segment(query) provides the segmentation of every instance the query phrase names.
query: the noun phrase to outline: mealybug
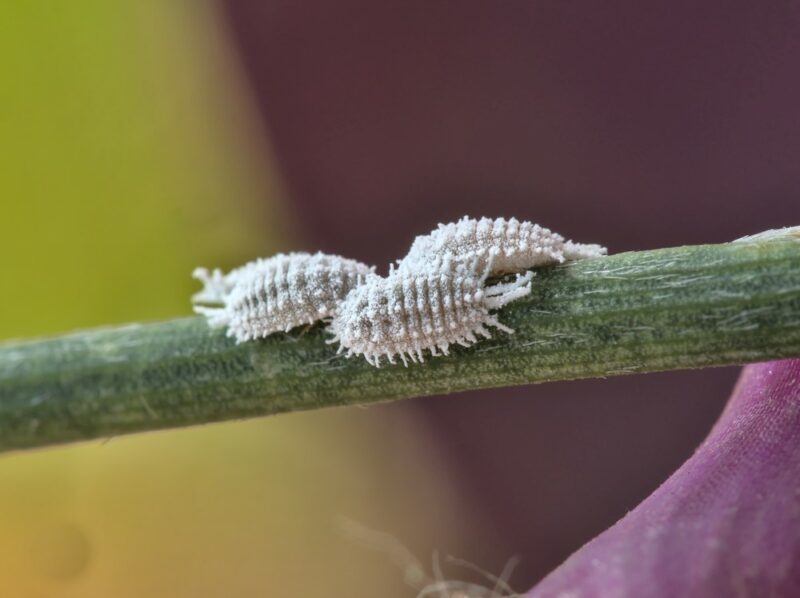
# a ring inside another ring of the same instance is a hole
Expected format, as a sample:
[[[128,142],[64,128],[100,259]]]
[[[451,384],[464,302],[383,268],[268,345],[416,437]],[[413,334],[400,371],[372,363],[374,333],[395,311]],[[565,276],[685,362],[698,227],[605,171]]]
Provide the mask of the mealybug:
[[[479,268],[492,260],[491,275],[521,271],[534,267],[561,263],[567,260],[573,260],[604,255],[607,251],[599,245],[586,245],[565,241],[562,236],[538,225],[525,221],[483,218],[476,220],[466,216],[457,222],[441,225],[428,235],[416,237],[407,256],[399,262],[399,269],[415,271],[425,264],[449,254],[462,261],[467,261],[478,258]]]
[[[373,269],[357,261],[327,254],[289,253],[253,261],[224,275],[219,269],[211,272],[203,268],[196,269],[192,275],[204,284],[204,289],[193,297],[196,312],[205,315],[212,327],[228,326],[228,336],[234,336],[238,342],[264,337],[276,331],[287,331],[301,324],[309,324],[331,316],[343,298],[355,287],[363,282]],[[209,307],[196,304],[215,304],[221,307]]]
[[[493,269],[492,258],[485,262],[474,256],[468,263],[446,254],[415,270],[393,269],[387,277],[372,275],[361,285],[352,290],[340,305],[329,325],[333,338],[330,342],[340,342],[339,352],[347,351],[347,356],[363,355],[370,364],[379,367],[382,357],[394,364],[396,355],[408,366],[407,357],[414,361],[424,361],[423,352],[428,351],[433,355],[446,354],[451,344],[468,346],[478,341],[476,335],[491,337],[486,327],[494,327],[509,333],[514,331],[499,322],[491,311],[530,293],[531,271],[519,276],[512,282],[484,287],[484,282]]]

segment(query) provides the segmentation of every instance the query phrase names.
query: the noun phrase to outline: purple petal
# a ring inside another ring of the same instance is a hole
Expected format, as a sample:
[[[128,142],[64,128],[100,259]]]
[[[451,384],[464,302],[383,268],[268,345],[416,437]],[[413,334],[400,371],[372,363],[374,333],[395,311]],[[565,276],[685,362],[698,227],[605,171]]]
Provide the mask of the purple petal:
[[[528,597],[663,596],[800,596],[800,359],[746,366],[723,414],[697,452],[653,494],[612,527],[580,549],[528,593]]]

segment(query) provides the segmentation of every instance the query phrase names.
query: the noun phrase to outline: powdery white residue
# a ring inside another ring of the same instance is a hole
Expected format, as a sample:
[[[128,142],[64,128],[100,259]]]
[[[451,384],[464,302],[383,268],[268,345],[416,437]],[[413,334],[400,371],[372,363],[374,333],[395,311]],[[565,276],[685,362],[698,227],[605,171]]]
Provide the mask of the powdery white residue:
[[[492,265],[490,275],[520,271],[539,266],[558,264],[567,261],[601,256],[606,254],[606,248],[592,244],[581,244],[566,240],[559,234],[533,223],[516,219],[490,218],[473,219],[465,216],[457,222],[441,225],[428,235],[416,237],[407,256],[399,262],[399,269],[409,271],[415,271],[448,254],[459,260],[468,261],[477,258],[479,270],[491,261]]]
[[[211,327],[227,327],[227,334],[240,342],[263,337],[278,331],[288,331],[297,326],[314,322],[332,316],[338,305],[351,290],[363,282],[374,269],[357,261],[327,254],[289,253],[256,260],[225,274],[218,270],[196,269],[192,275],[204,284],[204,288],[193,297],[194,311],[206,316]],[[208,307],[209,303],[221,307]]]
[[[607,248],[597,244],[587,244],[577,243],[570,240],[565,242],[562,250],[565,261],[575,261],[583,259],[588,259],[602,257],[607,255]]]
[[[752,235],[745,236],[732,241],[735,243],[758,243],[767,242],[781,238],[786,238],[790,240],[796,240],[800,239],[800,226],[796,226],[792,227],[786,227],[777,229],[773,229]]]
[[[369,363],[378,367],[384,357],[392,364],[398,356],[406,366],[409,360],[424,362],[423,352],[433,355],[446,354],[452,344],[468,346],[478,341],[479,335],[490,339],[489,326],[512,334],[511,329],[503,325],[491,311],[530,293],[531,271],[519,276],[513,282],[484,287],[488,275],[495,271],[491,257],[485,260],[476,255],[468,262],[455,259],[449,252],[426,263],[418,263],[416,270],[401,268],[391,271],[387,277],[369,276],[364,283],[350,292],[337,310],[329,326],[334,342],[340,342],[339,352],[347,351],[347,356],[363,355]]]

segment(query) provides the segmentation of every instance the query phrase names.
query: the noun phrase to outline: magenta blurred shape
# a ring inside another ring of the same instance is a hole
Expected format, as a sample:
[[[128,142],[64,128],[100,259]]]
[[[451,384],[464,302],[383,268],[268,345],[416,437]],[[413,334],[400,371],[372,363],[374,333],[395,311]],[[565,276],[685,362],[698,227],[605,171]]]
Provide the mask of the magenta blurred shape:
[[[673,476],[623,519],[579,550],[528,594],[531,598],[554,596],[665,596],[800,596],[800,359],[746,366],[726,410],[701,447]]]

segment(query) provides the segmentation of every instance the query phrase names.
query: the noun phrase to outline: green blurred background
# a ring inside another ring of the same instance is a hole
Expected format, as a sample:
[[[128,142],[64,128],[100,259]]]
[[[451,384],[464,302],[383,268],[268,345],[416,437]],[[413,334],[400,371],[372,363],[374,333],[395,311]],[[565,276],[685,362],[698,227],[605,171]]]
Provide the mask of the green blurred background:
[[[32,337],[86,327],[187,315],[195,285],[188,275],[198,265],[230,267],[256,257],[305,246],[276,170],[264,171],[271,155],[226,32],[213,2],[82,1],[67,3],[0,2],[0,200],[1,338]],[[0,458],[0,596],[41,598],[53,596],[409,596],[402,572],[390,559],[342,535],[335,526],[339,514],[394,533],[427,565],[431,546],[456,553],[480,527],[463,500],[456,500],[429,430],[401,410],[376,419],[365,410],[347,409],[120,438]]]

